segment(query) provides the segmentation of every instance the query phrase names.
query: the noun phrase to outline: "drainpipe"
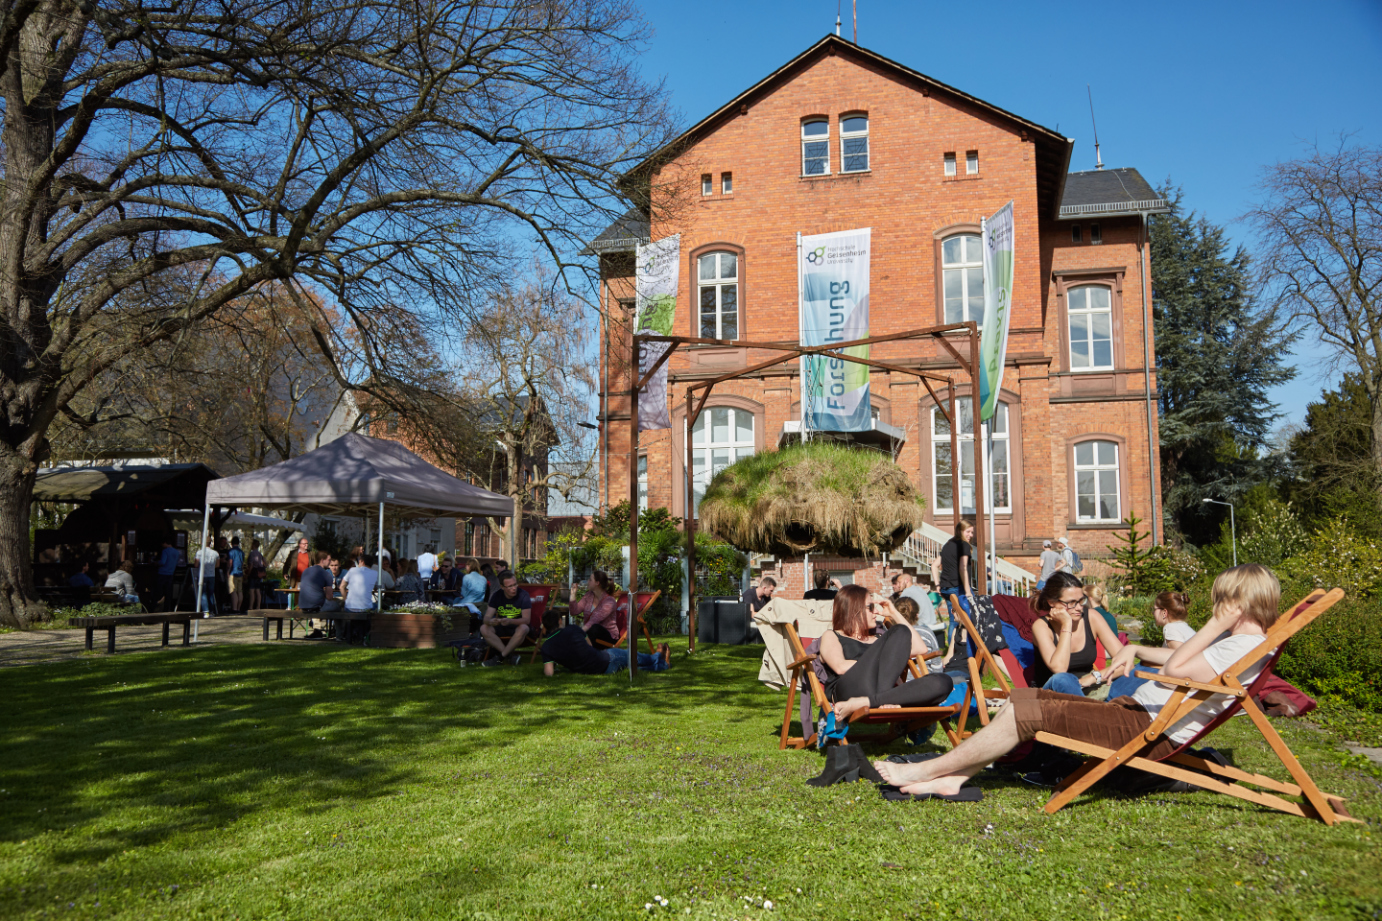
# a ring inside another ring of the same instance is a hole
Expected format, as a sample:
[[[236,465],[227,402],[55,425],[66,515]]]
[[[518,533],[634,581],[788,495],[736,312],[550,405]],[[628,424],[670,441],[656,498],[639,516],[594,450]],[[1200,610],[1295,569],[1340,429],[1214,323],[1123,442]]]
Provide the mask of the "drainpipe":
[[[1156,487],[1157,468],[1159,464],[1159,452],[1156,448],[1154,411],[1151,380],[1151,346],[1149,304],[1149,271],[1148,224],[1149,214],[1145,209],[1142,213],[1142,236],[1139,253],[1142,294],[1142,308],[1144,351],[1144,376],[1149,465],[1150,520],[1152,546],[1161,544]]]

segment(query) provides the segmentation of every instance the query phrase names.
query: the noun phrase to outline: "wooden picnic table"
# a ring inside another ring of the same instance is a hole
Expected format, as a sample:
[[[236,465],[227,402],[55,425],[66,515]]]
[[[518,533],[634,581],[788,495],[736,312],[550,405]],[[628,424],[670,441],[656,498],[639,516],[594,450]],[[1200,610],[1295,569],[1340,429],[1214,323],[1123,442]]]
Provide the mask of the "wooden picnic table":
[[[270,624],[276,624],[276,639],[283,640],[283,626],[285,619],[288,623],[289,640],[293,638],[294,627],[298,622],[312,620],[339,621],[347,623],[347,643],[352,639],[355,632],[355,624],[363,622],[368,630],[368,624],[373,611],[358,612],[341,610],[337,611],[302,611],[298,609],[283,610],[277,609],[257,609],[248,612],[247,616],[261,618],[263,622],[263,639],[268,641]],[[304,632],[308,627],[304,622]]]
[[[133,625],[162,625],[162,646],[169,646],[170,624],[181,623],[183,627],[182,646],[190,645],[190,628],[194,614],[190,612],[171,612],[166,613],[73,617],[70,621],[74,626],[85,628],[85,648],[90,652],[93,648],[93,634],[96,629],[105,629],[107,633],[107,653],[113,653],[115,649],[115,631],[118,626]]]

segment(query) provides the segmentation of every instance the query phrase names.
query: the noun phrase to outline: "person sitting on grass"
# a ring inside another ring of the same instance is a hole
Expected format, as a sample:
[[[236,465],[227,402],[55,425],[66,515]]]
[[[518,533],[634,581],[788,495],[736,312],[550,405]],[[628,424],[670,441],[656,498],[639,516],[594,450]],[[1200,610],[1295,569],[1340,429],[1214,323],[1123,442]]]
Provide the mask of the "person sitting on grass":
[[[1185,593],[1161,592],[1154,601],[1153,614],[1156,623],[1163,629],[1163,643],[1161,648],[1152,647],[1151,656],[1143,656],[1140,651],[1149,648],[1141,646],[1129,646],[1124,648],[1138,650],[1131,654],[1142,660],[1145,671],[1157,671],[1152,666],[1162,664],[1158,661],[1167,651],[1177,649],[1194,637],[1196,632],[1186,621],[1189,598]],[[1137,677],[1129,667],[1120,677],[1112,679],[1109,693],[1110,699],[1117,696],[1130,696],[1149,679]],[[1113,674],[1113,666],[1110,662],[1109,673]]]
[[[599,649],[591,644],[588,633],[579,624],[570,624],[560,630],[545,642],[541,648],[544,664],[544,675],[554,677],[557,664],[579,674],[609,675],[629,667],[629,651],[622,648]],[[637,664],[640,671],[662,672],[670,669],[670,646],[666,643],[661,643],[656,654],[638,653]]]
[[[914,597],[903,596],[895,599],[892,604],[905,621],[911,626],[921,639],[927,653],[942,651],[935,631],[921,621],[921,609]],[[939,673],[944,669],[940,656],[926,661],[927,670],[932,673]]]
[[[875,762],[875,767],[888,783],[900,787],[902,793],[956,796],[963,785],[983,768],[1044,731],[1115,751],[1147,731],[1175,692],[1172,687],[1150,681],[1141,685],[1131,697],[1120,697],[1103,702],[1043,689],[1014,688],[1006,705],[983,728],[949,752],[931,760],[910,764]],[[1265,635],[1279,617],[1280,585],[1272,571],[1258,564],[1242,564],[1218,575],[1212,589],[1213,615],[1209,622],[1177,650],[1126,645],[1115,655],[1108,671],[1117,678],[1132,670],[1134,657],[1143,656],[1162,667],[1162,674],[1207,683],[1248,654],[1258,650],[1259,659],[1239,676],[1240,683],[1249,685],[1265,665],[1272,650],[1264,645]],[[1188,741],[1232,702],[1233,698],[1216,693],[1165,732],[1155,746],[1141,756],[1155,761]]]
[[[587,592],[571,606],[570,613],[573,621],[578,617],[582,619],[579,627],[589,638],[592,644],[602,641],[611,646],[620,641],[616,613],[617,604],[614,595],[615,585],[603,570],[595,569],[588,580]]]
[[[952,678],[943,674],[928,674],[919,679],[899,685],[911,657],[928,651],[922,639],[889,600],[880,598],[858,585],[848,585],[841,589],[834,600],[832,627],[820,639],[820,658],[830,674],[825,686],[827,698],[833,702],[836,720],[845,720],[857,711],[868,708],[922,707],[934,705],[948,696],[953,686]],[[892,624],[881,637],[875,634],[875,622]]]
[[[1082,582],[1076,575],[1056,570],[1031,602],[1035,611],[1046,615],[1033,623],[1031,628],[1036,648],[1036,681],[1042,689],[1066,694],[1081,695],[1105,682],[1106,678],[1095,666],[1100,641],[1110,656],[1116,655],[1123,646],[1101,616],[1087,617],[1085,590]]]
[[[499,653],[499,660],[486,660],[485,666],[501,664],[513,654],[512,664],[517,665],[520,657],[512,653],[529,634],[532,603],[527,591],[519,589],[516,577],[513,572],[507,570],[499,574],[500,589],[490,596],[479,634]]]

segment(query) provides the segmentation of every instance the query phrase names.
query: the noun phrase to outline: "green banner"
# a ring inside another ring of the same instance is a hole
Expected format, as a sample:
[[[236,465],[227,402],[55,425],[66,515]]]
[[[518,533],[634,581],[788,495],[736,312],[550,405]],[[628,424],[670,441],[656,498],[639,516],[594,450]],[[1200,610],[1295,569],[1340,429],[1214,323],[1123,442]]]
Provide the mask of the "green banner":
[[[1008,337],[1014,280],[1013,205],[1011,201],[984,222],[983,272],[984,276],[985,308],[981,337],[980,374],[980,421],[988,421],[995,414],[998,394],[1001,389]]]

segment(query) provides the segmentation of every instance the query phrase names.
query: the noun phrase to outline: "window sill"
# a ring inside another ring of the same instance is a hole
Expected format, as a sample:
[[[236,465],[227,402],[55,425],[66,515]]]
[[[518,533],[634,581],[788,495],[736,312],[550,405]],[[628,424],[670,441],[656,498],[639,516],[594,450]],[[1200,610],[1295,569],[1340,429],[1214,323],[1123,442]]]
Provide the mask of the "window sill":
[[[1125,530],[1122,521],[1092,522],[1068,522],[1067,527],[1071,529],[1080,530]]]
[[[800,175],[799,179],[803,181],[815,181],[839,179],[846,179],[871,175],[872,170],[863,170],[861,171],[831,173],[820,175]]]
[[[944,182],[954,182],[977,181],[985,178],[980,174],[975,174],[973,175],[968,175],[946,176],[942,177]]]

